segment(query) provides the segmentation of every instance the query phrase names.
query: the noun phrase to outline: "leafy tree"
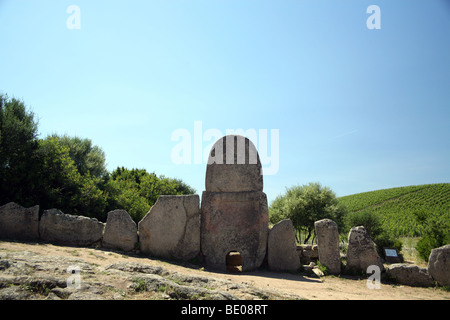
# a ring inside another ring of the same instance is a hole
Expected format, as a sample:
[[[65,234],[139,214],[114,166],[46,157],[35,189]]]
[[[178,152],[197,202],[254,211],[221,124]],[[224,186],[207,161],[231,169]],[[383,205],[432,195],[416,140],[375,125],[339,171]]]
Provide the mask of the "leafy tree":
[[[416,219],[422,226],[423,231],[421,239],[416,243],[416,248],[421,258],[428,262],[432,249],[440,247],[450,243],[450,222],[443,216],[436,214],[431,214],[423,212],[415,212],[414,214]]]
[[[137,223],[144,217],[151,207],[147,199],[139,194],[139,187],[137,183],[133,181],[129,180],[119,179],[110,179],[106,186],[106,191],[108,195],[107,202],[108,200],[108,210],[121,209],[125,209],[129,213],[133,220]]]
[[[101,148],[95,145],[93,145],[90,139],[75,137],[70,137],[66,135],[60,136],[55,134],[49,137],[52,138],[58,138],[60,144],[64,146],[68,147],[69,153],[77,168],[79,173],[83,176],[89,174],[94,177],[105,178],[108,174],[106,167],[105,154]]]
[[[111,209],[121,208],[127,210],[135,222],[139,222],[157,200],[160,195],[171,195],[194,194],[195,190],[179,179],[166,178],[162,175],[158,177],[155,173],[149,173],[144,169],[127,169],[123,167],[119,167],[112,172],[106,187],[106,191],[108,194],[108,207]]]
[[[14,98],[10,99],[5,95],[0,94],[0,203],[14,201],[26,206],[32,205],[33,200],[31,196],[34,192],[35,182],[36,164],[35,153],[38,148],[37,136],[38,132],[37,129],[38,125],[33,113],[27,110],[23,102]]]
[[[382,221],[378,215],[371,211],[357,211],[355,212],[347,213],[344,219],[345,225],[345,233],[348,233],[352,227],[360,226],[364,226],[364,227],[369,234],[372,239],[374,239],[382,233]]]
[[[0,94],[0,205],[13,201],[25,206],[39,204],[42,210],[53,208],[61,209],[64,213],[90,216],[105,222],[108,210],[120,208],[126,209],[137,223],[138,223],[161,194],[171,195],[192,194],[196,191],[181,180],[158,176],[143,169],[128,169],[121,167],[109,174],[105,165],[105,155],[101,148],[92,144],[92,140],[75,137],[52,135],[42,140],[38,140],[37,123],[32,112],[27,110],[23,102]]]
[[[379,215],[369,210],[367,211],[364,210],[360,211],[356,211],[351,213],[347,213],[344,219],[345,223],[345,233],[348,233],[352,227],[360,226],[364,226],[364,227],[375,244],[379,255],[384,257],[384,247],[395,248],[399,253],[401,250],[403,245],[401,241],[393,237],[388,231],[383,229],[382,221]]]
[[[308,185],[294,186],[286,189],[286,193],[277,197],[272,203],[269,209],[270,223],[276,223],[284,219],[291,219],[297,234],[297,239],[300,243],[302,232],[306,233],[304,244],[311,238],[314,228],[314,222],[325,218],[329,218],[335,221],[338,225],[342,225],[342,219],[345,209],[339,205],[336,196],[332,190],[327,187],[323,187],[318,183],[309,183]]]
[[[57,208],[66,213],[95,217],[101,220],[105,219],[105,211],[107,203],[106,196],[98,186],[100,178],[91,176],[88,171],[84,176],[80,174],[74,161],[70,155],[70,150],[68,146],[60,141],[59,137],[51,136],[39,142],[38,156],[40,163],[38,187],[36,194],[36,203],[40,204],[42,208]]]

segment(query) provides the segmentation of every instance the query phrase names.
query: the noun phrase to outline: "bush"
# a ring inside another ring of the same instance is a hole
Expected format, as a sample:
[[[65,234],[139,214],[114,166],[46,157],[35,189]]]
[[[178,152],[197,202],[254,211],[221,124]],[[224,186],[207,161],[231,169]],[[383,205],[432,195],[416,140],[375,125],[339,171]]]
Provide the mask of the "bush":
[[[325,218],[329,218],[336,222],[339,226],[346,209],[338,203],[335,193],[330,188],[321,186],[320,183],[310,183],[307,185],[299,185],[287,188],[285,194],[278,196],[272,203],[269,209],[269,215],[270,221],[273,225],[284,219],[291,219],[294,229],[296,232],[297,241],[301,242],[300,236],[305,233],[304,242],[306,244],[314,233],[314,222]]]
[[[377,247],[377,251],[380,256],[385,257],[383,248],[392,248],[396,249],[398,253],[400,253],[402,249],[403,245],[402,241],[393,237],[387,233],[386,232],[382,232],[381,234],[376,237],[376,238],[372,240],[374,241]]]
[[[427,262],[428,262],[432,249],[439,247],[439,243],[434,237],[430,235],[427,235],[423,237],[417,242],[415,249],[416,248],[420,257]]]
[[[423,213],[415,213],[416,219],[422,224],[423,228],[423,234],[421,239],[417,242],[416,246],[419,256],[427,262],[431,253],[432,249],[440,247],[450,243],[450,222],[440,216],[436,215],[431,215]]]
[[[345,220],[346,232],[348,233],[352,227],[360,226],[364,226],[367,231],[372,239],[373,240],[379,235],[383,232],[381,225],[382,225],[381,220],[378,215],[370,211],[360,211],[358,212],[353,212],[346,215]]]
[[[376,245],[378,254],[384,257],[384,247],[395,248],[400,253],[403,244],[400,240],[395,238],[382,228],[382,222],[380,216],[371,211],[360,211],[349,213],[345,218],[345,222],[347,233],[352,227],[359,226],[364,226],[373,241]]]

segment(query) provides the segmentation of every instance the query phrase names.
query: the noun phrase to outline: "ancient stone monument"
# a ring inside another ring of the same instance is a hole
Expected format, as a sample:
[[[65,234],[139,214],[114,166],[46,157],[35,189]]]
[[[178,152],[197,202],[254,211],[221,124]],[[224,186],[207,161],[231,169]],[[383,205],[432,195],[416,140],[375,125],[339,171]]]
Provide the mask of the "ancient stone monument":
[[[432,250],[429,258],[428,267],[428,272],[439,285],[446,286],[450,286],[450,244],[443,246]]]
[[[324,219],[315,222],[315,231],[317,238],[319,258],[320,262],[327,267],[330,274],[337,275],[341,272],[341,267],[339,245],[339,236],[337,223],[329,219]]]
[[[137,232],[137,226],[130,216],[126,210],[119,209],[108,212],[107,219],[103,235],[102,246],[106,248],[119,249],[125,251],[131,251],[135,248],[138,241]]]
[[[390,278],[394,280],[397,283],[410,286],[423,287],[429,287],[433,285],[433,278],[429,274],[426,268],[422,268],[416,265],[405,263],[397,263],[391,265],[387,267],[387,272]]]
[[[277,271],[290,271],[294,272],[299,270],[300,266],[300,258],[297,252],[296,240],[292,222],[289,218],[281,221],[273,226],[269,233],[268,242],[268,265],[270,270]]]
[[[200,200],[198,195],[167,195],[163,196],[159,196],[157,201],[144,218],[138,224],[140,248],[143,252],[155,256],[165,258],[175,258],[185,260],[189,260],[194,258],[200,253],[200,227],[199,204]]]
[[[13,202],[11,202],[0,207],[0,238],[14,239],[19,240],[33,240],[39,238],[38,228],[39,220],[39,205],[29,208],[25,208]]]
[[[57,243],[78,246],[88,246],[100,241],[102,238],[105,224],[94,218],[90,218],[83,216],[78,216],[66,214],[57,209],[44,210],[44,212],[39,223],[39,233],[42,240],[52,243]]]
[[[379,267],[380,271],[384,271],[384,266],[376,250],[375,244],[370,237],[366,229],[362,226],[358,226],[352,228],[349,233],[348,238],[347,261],[347,270],[352,270],[356,272],[361,272],[365,273],[367,269],[370,265],[375,265]]]
[[[207,189],[202,193],[201,212],[201,250],[207,267],[218,270],[227,271],[227,258],[232,252],[234,256],[240,253],[242,264],[242,271],[254,270],[262,264],[266,253],[268,234],[268,207],[266,195],[263,191],[263,180],[261,163],[255,147],[251,141],[243,136],[231,135],[220,138],[213,146],[210,153],[207,166],[205,184]]]

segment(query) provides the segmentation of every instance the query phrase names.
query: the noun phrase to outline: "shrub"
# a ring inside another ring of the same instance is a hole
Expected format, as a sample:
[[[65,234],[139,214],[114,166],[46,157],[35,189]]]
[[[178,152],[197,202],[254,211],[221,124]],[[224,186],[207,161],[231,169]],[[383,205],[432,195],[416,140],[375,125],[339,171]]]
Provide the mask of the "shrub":
[[[380,216],[371,211],[360,211],[350,213],[346,216],[345,221],[347,232],[351,227],[360,226],[364,226],[373,241],[376,245],[378,254],[383,257],[384,255],[383,247],[395,248],[400,253],[403,243],[399,240],[394,237],[382,228],[382,222]]]
[[[363,226],[367,231],[372,239],[373,240],[382,233],[382,224],[381,220],[378,215],[377,215],[371,211],[359,211],[357,212],[348,213],[345,218],[345,224],[347,233],[353,227],[359,226]]]
[[[450,243],[450,222],[443,218],[439,216],[435,215],[428,215],[419,213],[415,213],[416,219],[422,224],[423,228],[423,234],[421,239],[417,242],[416,246],[419,256],[427,262],[431,253],[432,249],[437,248]]]
[[[401,252],[403,245],[402,241],[393,237],[386,232],[382,232],[381,234],[376,237],[376,238],[372,240],[374,241],[377,247],[377,251],[380,256],[384,257],[384,252],[383,248],[395,248],[399,254]]]

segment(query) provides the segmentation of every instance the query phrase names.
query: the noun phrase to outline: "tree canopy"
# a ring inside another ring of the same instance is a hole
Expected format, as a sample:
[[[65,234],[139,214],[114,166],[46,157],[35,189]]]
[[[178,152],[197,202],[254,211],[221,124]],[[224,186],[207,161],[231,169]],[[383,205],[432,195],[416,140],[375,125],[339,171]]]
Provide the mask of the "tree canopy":
[[[21,201],[30,205],[30,196],[34,190],[35,175],[31,174],[36,172],[35,160],[37,155],[36,152],[39,146],[37,139],[38,132],[37,129],[38,125],[33,113],[26,110],[25,105],[20,101],[14,98],[10,99],[5,95],[0,95],[0,201]]]
[[[310,183],[307,185],[299,185],[287,188],[285,193],[277,197],[272,203],[269,209],[270,222],[274,224],[284,219],[291,219],[295,230],[298,242],[301,242],[301,233],[305,234],[304,244],[310,239],[314,229],[314,222],[322,219],[329,218],[333,220],[340,225],[342,224],[342,218],[344,214],[344,208],[340,206],[335,194],[330,188],[321,186],[320,183]]]
[[[156,201],[159,195],[175,195],[196,193],[194,189],[180,179],[168,178],[163,175],[158,176],[154,173],[149,173],[144,169],[130,169],[119,167],[111,173],[107,171],[105,154],[99,146],[94,145],[90,139],[53,134],[43,139],[38,139],[38,124],[33,113],[27,109],[23,102],[0,94],[0,205],[13,201],[24,206],[40,205],[41,210],[57,208],[66,213],[94,217],[104,222],[108,211],[116,209],[126,209],[137,223]]]

